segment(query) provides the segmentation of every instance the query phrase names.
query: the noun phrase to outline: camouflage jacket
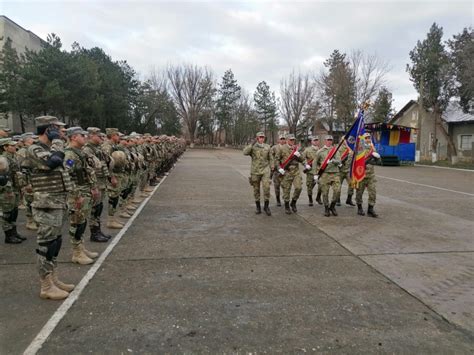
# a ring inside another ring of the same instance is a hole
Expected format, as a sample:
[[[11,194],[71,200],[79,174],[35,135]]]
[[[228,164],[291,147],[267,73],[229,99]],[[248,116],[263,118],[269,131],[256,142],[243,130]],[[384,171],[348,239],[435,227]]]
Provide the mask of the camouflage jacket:
[[[273,157],[270,151],[270,146],[266,144],[259,144],[258,143],[249,145],[244,149],[243,154],[251,157],[251,174],[259,175],[270,174],[270,167],[273,166]]]

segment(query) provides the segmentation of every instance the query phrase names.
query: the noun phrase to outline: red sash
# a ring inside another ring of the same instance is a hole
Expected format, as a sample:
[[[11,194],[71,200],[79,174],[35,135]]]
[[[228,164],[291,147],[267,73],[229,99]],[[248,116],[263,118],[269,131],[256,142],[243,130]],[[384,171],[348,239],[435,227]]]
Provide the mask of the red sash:
[[[298,150],[299,146],[296,146],[295,144],[295,146],[291,153],[285,161],[281,164],[280,163],[280,168],[285,169],[286,169],[287,166],[294,157],[295,152]]]
[[[326,157],[321,166],[318,172],[319,177],[322,173],[323,173],[327,166],[330,159],[332,159],[336,152],[338,147],[337,146],[333,146]]]

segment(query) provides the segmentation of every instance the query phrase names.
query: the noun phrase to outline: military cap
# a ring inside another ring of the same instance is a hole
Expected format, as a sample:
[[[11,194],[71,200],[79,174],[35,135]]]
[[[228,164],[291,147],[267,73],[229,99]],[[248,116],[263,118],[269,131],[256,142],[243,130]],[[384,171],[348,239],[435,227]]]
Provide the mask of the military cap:
[[[286,136],[284,134],[280,134],[279,137],[279,139],[286,139]]]
[[[122,134],[120,137],[121,140],[128,140],[131,138],[129,137],[131,136]]]
[[[149,133],[144,133],[144,135],[142,136],[147,137],[151,137],[151,134]]]
[[[264,132],[260,132],[262,131],[256,133],[256,137],[265,137],[265,136]]]
[[[295,140],[295,138],[294,134],[288,134],[286,138],[289,140]]]
[[[75,127],[71,127],[66,130],[67,137],[71,137],[74,135],[79,134],[84,135],[88,135],[88,132],[83,130],[81,127],[77,127],[77,126]]]
[[[12,139],[15,141],[19,141],[21,138],[21,136],[19,135],[16,135],[12,136]]]
[[[326,135],[325,138],[325,140],[333,140],[333,136],[331,135]]]
[[[91,134],[99,134],[101,133],[101,129],[96,127],[88,127],[87,130],[88,133]]]
[[[120,136],[120,133],[118,129],[116,128],[106,128],[106,134],[109,135],[119,134]]]
[[[57,117],[51,116],[40,116],[35,118],[35,123],[36,127],[49,125],[54,124],[60,126],[65,126],[66,124],[60,121]]]
[[[32,132],[25,132],[27,133],[23,133],[20,137],[20,139],[25,140],[23,139],[32,138],[37,138],[37,136]]]
[[[319,137],[317,136],[311,136],[310,139],[311,141],[315,141],[318,140],[319,142]]]
[[[363,135],[364,138],[371,137],[371,134],[369,132],[365,132]]]
[[[0,146],[9,145],[15,145],[18,143],[11,138],[0,138]]]

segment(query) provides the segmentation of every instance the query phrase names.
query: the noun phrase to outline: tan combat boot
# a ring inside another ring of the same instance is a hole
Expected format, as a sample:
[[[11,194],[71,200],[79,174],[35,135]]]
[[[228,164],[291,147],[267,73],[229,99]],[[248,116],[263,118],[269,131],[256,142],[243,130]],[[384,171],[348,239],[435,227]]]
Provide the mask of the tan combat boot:
[[[138,204],[138,205],[144,200],[141,198],[136,196],[132,201],[134,204]]]
[[[82,243],[80,244],[83,251],[86,256],[92,259],[96,259],[99,255],[99,253],[98,252],[94,252],[90,251],[85,248],[84,243]]]
[[[61,300],[67,298],[69,295],[69,293],[57,287],[54,283],[52,278],[52,274],[48,274],[44,277],[40,277],[41,289],[40,294],[40,298],[44,299]]]
[[[115,217],[110,217],[109,215],[106,226],[111,229],[122,229],[124,226],[125,225],[118,221],[117,221]]]
[[[81,244],[77,245],[73,245],[73,250],[72,261],[73,263],[77,263],[81,265],[87,265],[93,263],[94,261],[85,254],[82,247],[81,248]]]
[[[38,227],[32,216],[27,216],[27,218],[26,229],[31,230],[37,230],[38,228]]]
[[[122,209],[124,210],[119,214],[119,217],[124,218],[128,218],[132,217],[132,215],[128,213],[126,209]]]
[[[130,200],[125,207],[126,207],[127,211],[135,211],[137,209],[137,205],[136,207]]]
[[[58,276],[57,269],[55,268],[52,273],[52,280],[55,286],[62,290],[69,292],[71,292],[75,287],[75,285],[73,284],[68,284],[64,283],[58,279]]]
[[[155,189],[149,186],[148,186],[143,190],[146,192],[153,192],[154,190]]]

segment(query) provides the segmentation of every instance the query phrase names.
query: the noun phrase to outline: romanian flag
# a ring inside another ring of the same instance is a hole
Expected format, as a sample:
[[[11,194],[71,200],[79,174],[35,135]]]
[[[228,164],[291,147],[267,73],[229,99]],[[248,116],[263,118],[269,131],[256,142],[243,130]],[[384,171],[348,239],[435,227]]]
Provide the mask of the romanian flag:
[[[364,110],[360,108],[356,123],[348,134],[349,134],[347,142],[348,146],[354,151],[351,164],[350,171],[351,182],[353,186],[357,187],[360,181],[364,180],[366,167],[365,164],[367,150],[365,148],[363,144],[363,137],[362,137],[365,132],[364,119]]]

